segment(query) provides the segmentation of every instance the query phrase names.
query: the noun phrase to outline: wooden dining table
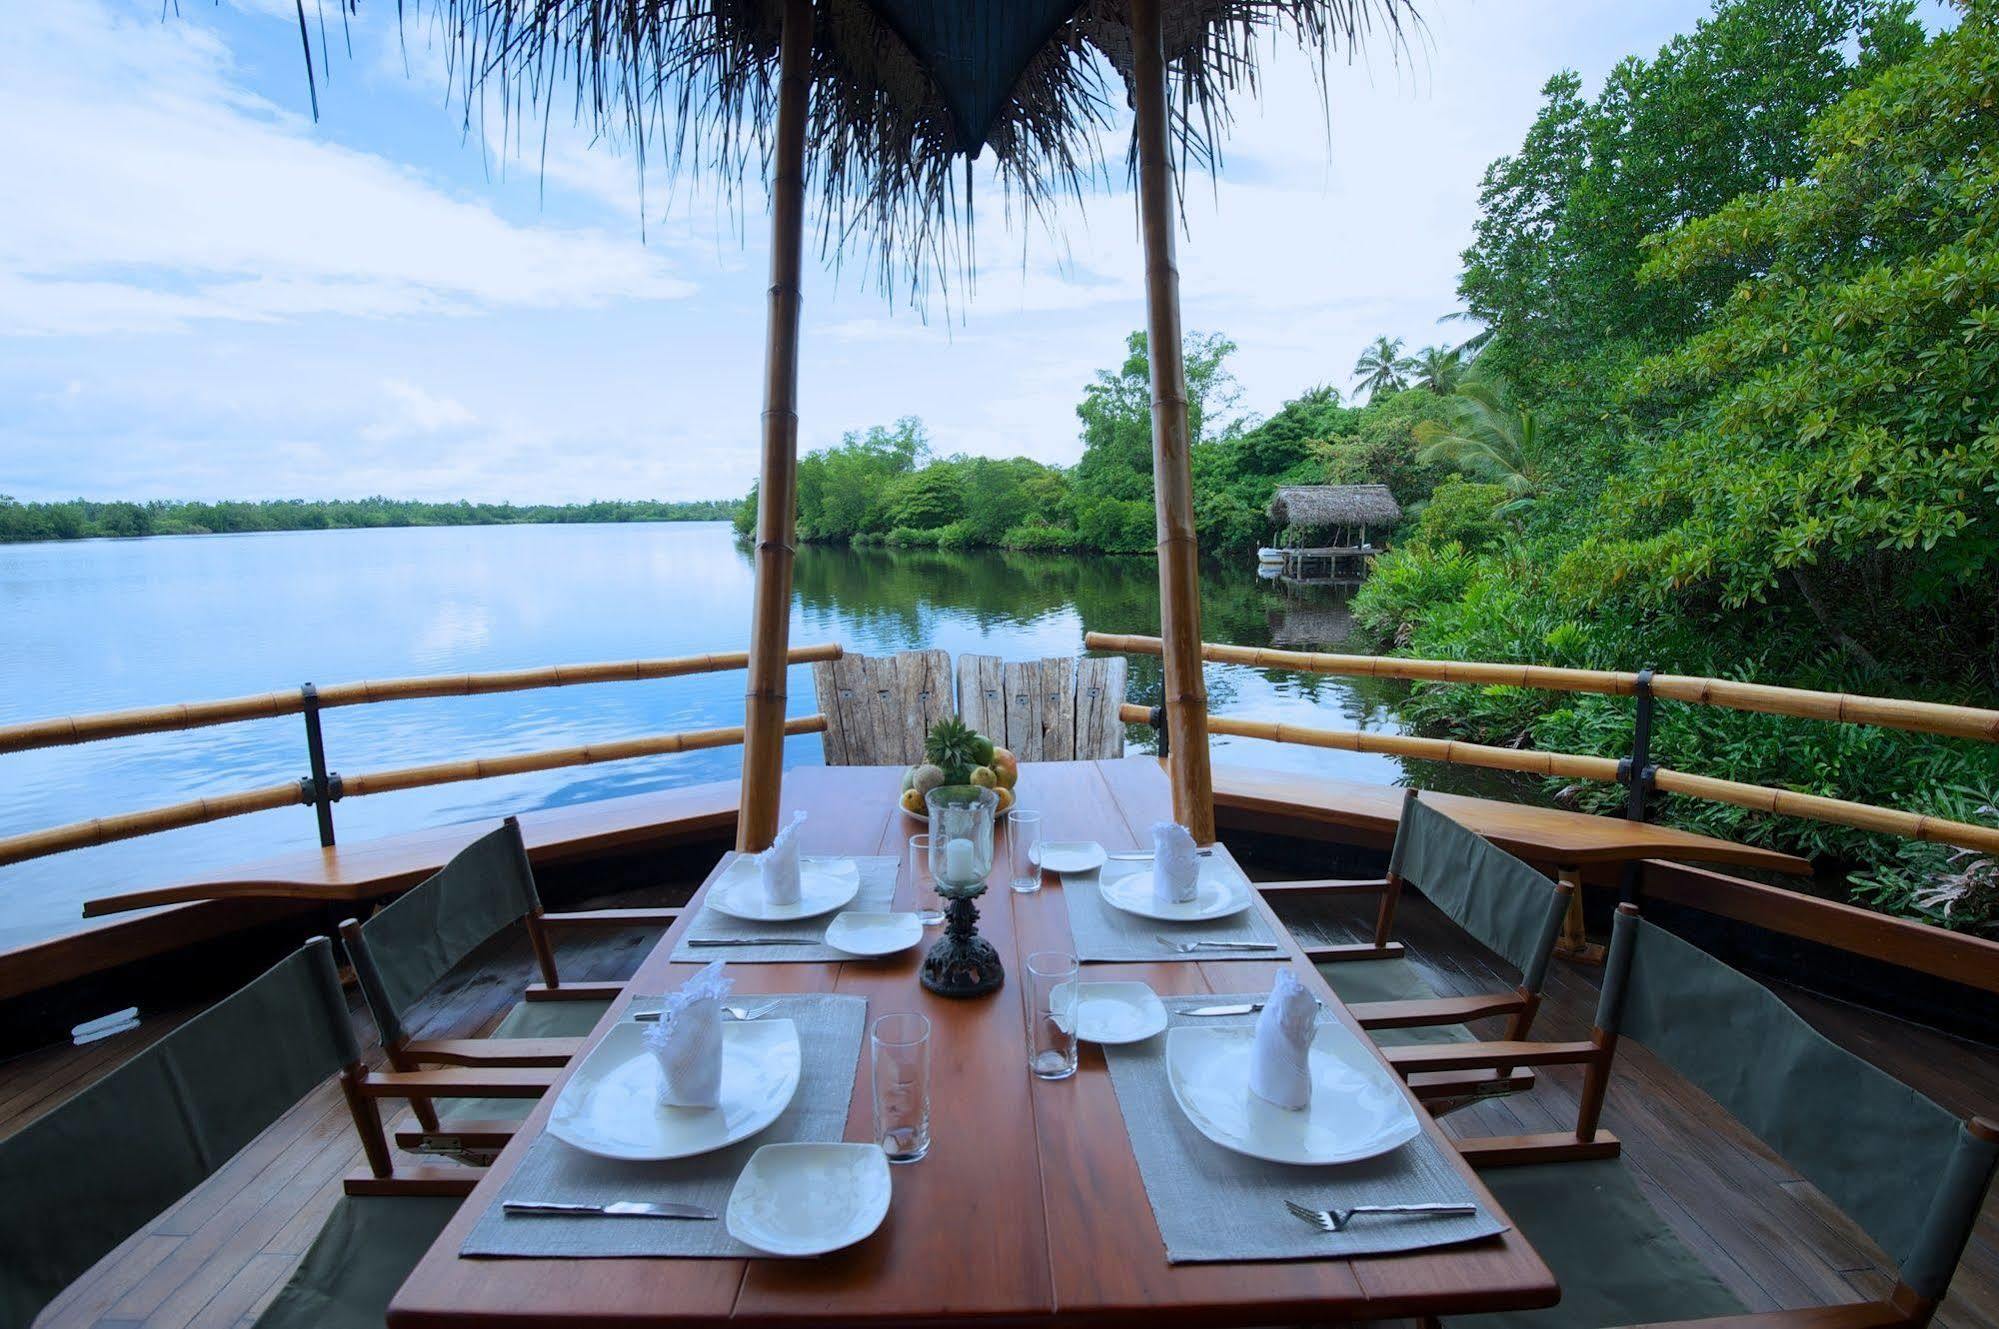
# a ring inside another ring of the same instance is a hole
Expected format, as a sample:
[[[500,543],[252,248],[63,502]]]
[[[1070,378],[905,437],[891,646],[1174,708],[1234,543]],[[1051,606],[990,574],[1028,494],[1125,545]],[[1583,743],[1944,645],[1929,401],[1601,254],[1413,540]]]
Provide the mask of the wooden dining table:
[[[886,959],[735,965],[738,993],[836,992],[866,997],[869,1016],[919,1010],[932,1022],[932,1149],[921,1162],[893,1169],[893,1201],[882,1227],[860,1244],[816,1259],[658,1258],[466,1258],[459,1247],[542,1129],[557,1090],[543,1099],[400,1289],[387,1315],[395,1329],[472,1325],[535,1326],[730,1323],[929,1324],[955,1320],[1050,1324],[1257,1325],[1356,1320],[1554,1305],[1560,1292],[1550,1270],[1517,1230],[1459,1246],[1368,1257],[1169,1265],[1101,1050],[1085,1043],[1074,1078],[1047,1082],[1028,1074],[1023,959],[1035,950],[1070,949],[1068,918],[1058,878],[1031,895],[1010,892],[1003,842],[981,906],[980,929],[1005,959],[1009,980],[999,992],[971,1000],[933,996],[916,981],[923,946]],[[1170,790],[1156,760],[1027,764],[1016,788],[1021,806],[1042,811],[1044,840],[1097,840],[1113,851],[1149,846],[1151,825],[1170,816]],[[900,767],[816,767],[786,772],[782,815],[805,811],[801,848],[808,855],[899,855],[896,908],[914,908],[906,840],[925,827],[899,811]],[[1257,898],[1290,957],[1286,960],[1086,965],[1148,983],[1162,995],[1266,990],[1286,962],[1342,1020],[1352,1018]],[[647,957],[590,1039],[600,1038],[635,994],[665,993],[698,967],[668,958],[715,879],[712,872],[692,906]],[[862,1049],[844,1138],[864,1142],[872,1135],[868,1055]],[[1502,1223],[1505,1215],[1412,1095],[1418,1119]]]

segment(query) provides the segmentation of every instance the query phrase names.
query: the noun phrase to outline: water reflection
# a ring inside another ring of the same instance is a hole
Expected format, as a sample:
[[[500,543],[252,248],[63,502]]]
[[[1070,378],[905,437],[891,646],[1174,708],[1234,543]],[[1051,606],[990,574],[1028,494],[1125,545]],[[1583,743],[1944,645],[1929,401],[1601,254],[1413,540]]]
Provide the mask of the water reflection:
[[[743,649],[748,631],[752,561],[719,523],[335,531],[0,546],[0,723],[355,679]],[[1084,631],[1158,632],[1156,565],[1146,559],[806,547],[797,560],[793,639],[877,653],[923,645],[1021,658],[1077,652]],[[324,718],[331,765],[352,772],[741,722],[743,677],[741,673],[339,709]],[[297,717],[0,757],[0,835],[297,778],[306,765]],[[0,946],[75,927],[82,899],[312,844],[312,812],[296,807],[0,869]],[[722,749],[349,800],[335,809],[344,842],[510,810],[568,804],[735,776],[741,752]],[[1248,565],[1209,568],[1202,587],[1206,636],[1241,644],[1346,649],[1346,591],[1260,581]],[[1214,709],[1260,719],[1396,730],[1397,685],[1233,667],[1210,667]],[[1402,768],[1387,758],[1222,739],[1218,758],[1390,783]],[[1157,660],[1132,659],[1132,699],[1157,698]],[[809,671],[798,667],[789,681],[792,714],[814,709]],[[818,738],[790,739],[787,764],[819,763]]]

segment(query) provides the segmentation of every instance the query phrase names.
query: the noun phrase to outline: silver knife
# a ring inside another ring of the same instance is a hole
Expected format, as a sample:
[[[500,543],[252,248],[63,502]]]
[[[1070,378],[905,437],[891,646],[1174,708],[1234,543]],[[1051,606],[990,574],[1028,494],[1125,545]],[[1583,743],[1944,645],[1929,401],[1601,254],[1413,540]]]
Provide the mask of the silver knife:
[[[1214,1017],[1250,1014],[1261,1010],[1265,1004],[1262,1000],[1253,1002],[1206,1006],[1185,1010],[1179,1013],[1187,1016]]]
[[[1157,857],[1153,851],[1119,851],[1106,853],[1106,857],[1111,860],[1124,861],[1149,861]],[[1194,851],[1198,857],[1211,857],[1215,852],[1213,848],[1198,848]]]
[[[784,945],[813,946],[824,944],[822,939],[787,937],[737,937],[685,938],[688,947],[719,947],[742,946]]]
[[[504,1201],[504,1213],[534,1215],[632,1217],[695,1220],[715,1220],[719,1215],[713,1211],[689,1204],[621,1201],[600,1205],[568,1203],[521,1201]]]

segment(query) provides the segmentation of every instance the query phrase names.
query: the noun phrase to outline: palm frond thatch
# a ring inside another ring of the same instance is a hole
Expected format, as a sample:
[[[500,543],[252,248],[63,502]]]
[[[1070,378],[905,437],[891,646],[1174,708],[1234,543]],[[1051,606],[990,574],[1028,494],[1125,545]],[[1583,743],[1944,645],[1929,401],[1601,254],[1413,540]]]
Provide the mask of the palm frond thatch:
[[[1325,528],[1345,526],[1393,527],[1401,518],[1403,512],[1385,484],[1283,486],[1276,489],[1267,513],[1275,525],[1306,528]]]
[[[1129,0],[930,0],[814,0],[813,96],[807,135],[823,254],[865,260],[887,294],[903,286],[914,303],[969,269],[971,173],[955,167],[990,147],[1009,215],[1049,217],[1051,203],[1105,176],[1098,137],[1110,120],[1109,83],[1130,75]],[[495,108],[512,123],[552,117],[566,101],[578,124],[627,148],[643,173],[705,175],[735,207],[751,170],[769,180],[783,0],[398,0],[398,14],[433,26],[469,122]],[[1323,69],[1332,53],[1352,54],[1379,33],[1399,54],[1421,26],[1411,0],[1161,0],[1170,68],[1170,114],[1181,161],[1213,169],[1233,95],[1257,90],[1260,41],[1289,37]],[[981,56],[991,95],[969,95],[952,81],[964,77],[966,50]],[[314,52],[300,2],[309,76]],[[988,57],[1001,37],[1008,38],[999,67]],[[349,13],[361,0],[335,0]]]

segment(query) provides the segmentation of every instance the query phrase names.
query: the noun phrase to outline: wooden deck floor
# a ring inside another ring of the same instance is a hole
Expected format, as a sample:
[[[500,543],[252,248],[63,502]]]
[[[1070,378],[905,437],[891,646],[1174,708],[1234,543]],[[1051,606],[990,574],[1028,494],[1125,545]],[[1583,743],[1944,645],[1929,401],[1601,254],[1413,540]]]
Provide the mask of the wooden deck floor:
[[[1620,1051],[1604,1124],[1624,1140],[1628,1164],[1663,1215],[1752,1309],[1805,1306],[1880,1296],[1892,1280],[1892,1265],[1826,1199],[1642,1049],[1628,1045]],[[363,1162],[344,1108],[331,1083],[294,1109],[207,1183],[124,1243],[50,1307],[41,1324],[171,1328],[247,1325],[273,1296],[309,1245],[339,1191],[340,1177]],[[1999,1052],[1795,991],[1783,994],[1828,1036],[1912,1083],[1954,1111],[1991,1111],[1999,1101]],[[139,1030],[88,1045],[42,1052],[0,1065],[0,1136],[10,1133],[178,1024],[186,1012],[150,1017]],[[506,937],[480,953],[424,1005],[420,1037],[482,1032],[508,1010],[532,968],[523,937]],[[1406,894],[1397,932],[1440,993],[1472,993],[1511,986],[1512,974],[1494,965],[1425,902]],[[1560,1068],[1543,1072],[1533,1092],[1466,1110],[1445,1120],[1465,1135],[1558,1129],[1573,1122],[1580,1075]],[[1999,1323],[1999,1199],[1991,1199],[1938,1323],[1948,1329],[1981,1329]],[[628,977],[658,934],[641,930],[563,943],[562,972],[575,980]],[[1596,998],[1597,971],[1556,962],[1537,1033],[1561,1039],[1586,1035]],[[1345,941],[1360,936],[1360,916],[1313,914],[1292,917],[1301,938]],[[680,903],[686,888],[660,888],[617,896],[627,905]]]

